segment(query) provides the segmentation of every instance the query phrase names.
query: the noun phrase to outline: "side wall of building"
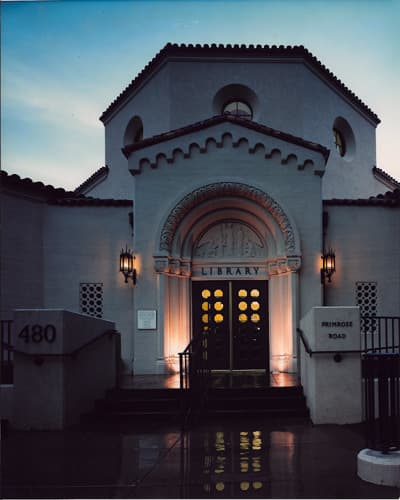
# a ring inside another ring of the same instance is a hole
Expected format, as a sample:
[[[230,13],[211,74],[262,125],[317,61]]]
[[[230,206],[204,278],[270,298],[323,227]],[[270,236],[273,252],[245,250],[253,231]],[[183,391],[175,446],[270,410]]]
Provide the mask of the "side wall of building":
[[[132,229],[129,224],[128,214],[132,207],[98,206],[73,207],[51,206],[46,214],[44,237],[44,250],[46,257],[44,268],[44,305],[49,308],[62,308],[73,311],[85,313],[82,300],[87,300],[86,307],[94,306],[94,313],[99,306],[102,318],[115,322],[117,330],[122,334],[122,350],[125,368],[129,369],[133,351],[132,325],[133,317],[133,288],[132,281],[125,285],[123,276],[119,270],[119,257],[121,249],[131,245]],[[89,285],[86,290],[86,297],[82,297],[81,288],[85,284],[99,284],[101,291],[96,289],[92,290]],[[97,294],[101,295],[101,307],[97,300]],[[96,303],[90,304],[91,299]]]
[[[377,282],[377,315],[400,316],[400,207],[370,206],[340,205],[329,205],[324,208],[329,213],[329,222],[326,242],[328,246],[332,246],[336,253],[336,272],[332,278],[332,283],[326,286],[327,305],[357,305],[356,290],[357,282]]]
[[[27,194],[2,191],[1,196],[1,214],[0,266],[1,271],[0,292],[0,308],[1,319],[7,320],[12,318],[12,309],[17,308],[37,308],[42,307],[44,302],[43,289],[43,222],[46,205],[40,197]]]

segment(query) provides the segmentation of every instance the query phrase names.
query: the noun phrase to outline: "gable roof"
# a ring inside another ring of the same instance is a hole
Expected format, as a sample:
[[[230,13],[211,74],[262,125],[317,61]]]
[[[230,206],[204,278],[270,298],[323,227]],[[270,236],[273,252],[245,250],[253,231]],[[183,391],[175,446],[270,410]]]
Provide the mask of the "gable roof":
[[[330,152],[330,150],[319,144],[308,141],[301,138],[269,127],[239,116],[226,114],[227,115],[218,115],[202,121],[145,139],[141,141],[124,147],[122,151],[127,158],[132,152],[182,136],[191,133],[199,131],[218,124],[227,122],[237,124],[254,131],[298,145],[311,150],[321,153],[327,162]]]
[[[380,121],[377,115],[355,94],[309,51],[302,45],[298,46],[240,45],[207,44],[203,45],[198,44],[194,45],[190,44],[175,44],[167,43],[144,68],[118,96],[101,115],[100,120],[104,123],[109,119],[111,115],[161,64],[165,59],[173,57],[191,58],[202,57],[235,57],[258,58],[301,59],[306,62],[350,100],[354,105],[362,111],[377,125]]]

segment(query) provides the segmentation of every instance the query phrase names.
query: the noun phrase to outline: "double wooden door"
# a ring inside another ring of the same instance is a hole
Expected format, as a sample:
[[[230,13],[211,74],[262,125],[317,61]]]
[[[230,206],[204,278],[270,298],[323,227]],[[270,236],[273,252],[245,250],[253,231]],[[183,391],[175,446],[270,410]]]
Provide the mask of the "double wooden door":
[[[239,370],[244,369],[269,369],[268,302],[267,281],[244,281],[240,280],[224,281],[201,281],[192,283],[192,301],[193,333],[208,332],[207,355],[211,369]]]

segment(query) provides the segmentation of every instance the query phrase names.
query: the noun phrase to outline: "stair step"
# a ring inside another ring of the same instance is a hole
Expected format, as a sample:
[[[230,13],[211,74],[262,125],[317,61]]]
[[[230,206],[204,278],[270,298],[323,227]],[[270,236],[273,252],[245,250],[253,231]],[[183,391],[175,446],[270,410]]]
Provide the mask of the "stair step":
[[[259,388],[255,388],[245,389],[241,388],[237,389],[209,389],[209,396],[215,396],[222,399],[242,396],[245,397],[249,397],[249,395],[256,397],[262,398],[269,397],[280,397],[285,398],[294,395],[303,395],[302,387],[294,386],[296,387],[281,387]]]
[[[210,410],[211,409],[206,410],[207,416],[224,417],[233,417],[242,416],[246,417],[253,416],[274,417],[309,417],[309,410],[306,408],[301,408],[295,409],[291,408],[285,409],[234,409],[226,410],[222,409]]]
[[[108,391],[104,399],[96,401],[94,410],[82,417],[82,424],[117,425],[121,423],[128,424],[136,420],[144,422],[159,421],[177,419],[181,414],[182,404],[186,394],[179,389],[141,389],[119,388]],[[245,389],[241,388],[223,389],[214,388],[209,390],[203,414],[211,417],[260,416],[267,418],[278,417],[309,417],[309,410],[307,409],[302,387],[298,386],[291,387],[269,387]]]
[[[180,406],[180,401],[160,399],[152,400],[105,400],[97,401],[95,407],[96,410],[103,411],[141,411],[174,410]]]
[[[106,398],[115,399],[125,399],[129,400],[134,399],[154,399],[158,398],[167,399],[178,399],[181,395],[180,389],[129,389],[119,388],[117,389],[112,389],[107,392]]]
[[[300,408],[305,407],[305,402],[304,398],[278,398],[274,399],[270,398],[265,400],[248,398],[250,399],[230,400],[207,400],[207,408],[227,410],[228,409],[232,410],[245,408],[254,409],[267,409],[276,408],[280,409],[295,408]]]

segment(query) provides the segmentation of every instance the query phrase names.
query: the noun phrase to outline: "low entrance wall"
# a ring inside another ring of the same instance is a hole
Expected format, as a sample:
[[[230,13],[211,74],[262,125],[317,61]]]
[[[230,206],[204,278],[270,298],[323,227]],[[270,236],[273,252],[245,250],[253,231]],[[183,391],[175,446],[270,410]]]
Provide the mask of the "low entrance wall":
[[[95,400],[103,396],[106,390],[116,386],[120,345],[119,336],[115,331],[115,323],[63,310],[15,310],[14,315],[15,341],[13,407],[11,423],[15,429],[62,429],[78,422],[81,414],[91,409]]]
[[[300,344],[301,362],[301,379],[313,423],[318,424],[329,423],[344,424],[362,422],[362,392],[360,346],[360,316],[358,307],[313,307],[300,323],[302,340]]]

